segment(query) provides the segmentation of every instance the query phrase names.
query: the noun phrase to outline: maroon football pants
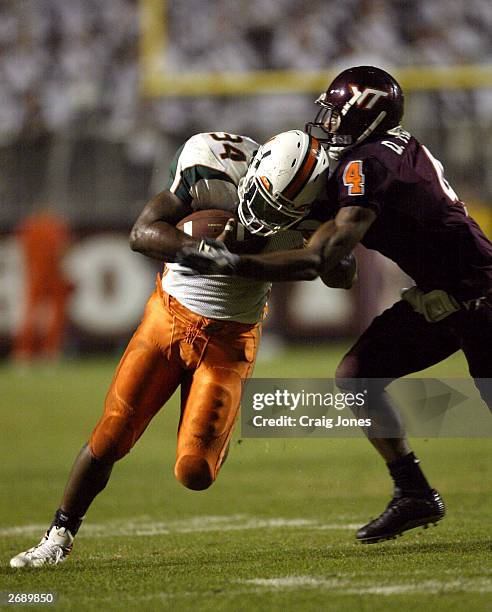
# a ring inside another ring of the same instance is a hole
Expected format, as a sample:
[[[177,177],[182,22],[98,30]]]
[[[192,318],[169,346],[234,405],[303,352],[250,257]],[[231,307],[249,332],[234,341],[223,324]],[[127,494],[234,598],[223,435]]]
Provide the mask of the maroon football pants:
[[[492,411],[492,360],[489,349],[492,345],[492,298],[488,297],[474,310],[461,310],[438,322],[429,323],[405,301],[401,300],[377,317],[373,321],[344,357],[337,369],[336,377],[340,387],[345,388],[347,380],[366,378],[384,379],[381,383],[381,392],[392,381],[403,376],[429,367],[443,360],[458,350],[463,350],[469,365],[469,371],[486,404]]]

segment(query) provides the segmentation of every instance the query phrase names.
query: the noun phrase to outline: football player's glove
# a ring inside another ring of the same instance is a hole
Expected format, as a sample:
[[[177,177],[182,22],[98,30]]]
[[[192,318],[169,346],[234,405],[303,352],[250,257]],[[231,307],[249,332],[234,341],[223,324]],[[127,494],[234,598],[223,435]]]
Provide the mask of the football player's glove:
[[[234,275],[237,271],[238,264],[240,259],[238,255],[231,253],[223,242],[209,238],[203,238],[197,247],[184,247],[177,253],[176,258],[177,263],[191,269],[190,274],[207,274],[212,275],[216,274],[229,275]]]

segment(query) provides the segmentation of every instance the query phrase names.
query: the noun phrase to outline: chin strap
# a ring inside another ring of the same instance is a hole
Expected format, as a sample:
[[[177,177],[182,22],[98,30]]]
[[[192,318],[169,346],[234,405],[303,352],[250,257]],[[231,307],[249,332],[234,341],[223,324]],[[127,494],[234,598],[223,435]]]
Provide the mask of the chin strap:
[[[383,120],[387,114],[386,111],[382,111],[371,125],[357,138],[356,142],[350,145],[343,147],[336,147],[338,146],[329,147],[328,152],[328,156],[335,161],[339,161],[342,155],[344,154],[362,142],[373,133]],[[387,131],[387,133],[391,133],[392,130],[401,129],[401,126],[398,126]]]

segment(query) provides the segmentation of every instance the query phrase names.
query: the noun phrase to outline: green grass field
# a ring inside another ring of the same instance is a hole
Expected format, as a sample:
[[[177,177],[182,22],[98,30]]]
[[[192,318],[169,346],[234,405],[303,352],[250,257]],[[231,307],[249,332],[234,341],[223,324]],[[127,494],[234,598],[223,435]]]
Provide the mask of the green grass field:
[[[383,463],[364,439],[241,440],[237,431],[230,454],[217,482],[207,492],[191,492],[178,485],[173,476],[177,403],[174,399],[156,418],[133,452],[116,466],[110,483],[91,509],[77,539],[70,560],[60,566],[25,571],[8,568],[9,557],[37,542],[56,508],[73,459],[98,416],[116,362],[109,360],[84,360],[23,374],[6,365],[0,367],[1,491],[0,524],[0,592],[57,592],[56,609],[65,610],[376,610],[492,610],[492,520],[490,439],[416,439],[413,445],[432,484],[441,491],[448,506],[448,517],[435,528],[410,532],[398,540],[370,546],[357,545],[354,540],[354,530],[384,508],[392,488]],[[256,377],[330,377],[344,346],[293,349],[258,364]],[[465,375],[466,367],[458,354],[425,374],[446,377]]]

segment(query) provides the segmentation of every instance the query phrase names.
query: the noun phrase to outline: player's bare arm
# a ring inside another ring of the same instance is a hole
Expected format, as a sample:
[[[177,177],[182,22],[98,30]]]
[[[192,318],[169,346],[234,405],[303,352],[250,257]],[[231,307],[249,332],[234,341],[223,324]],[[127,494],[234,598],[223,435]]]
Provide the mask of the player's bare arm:
[[[347,207],[341,209],[336,218],[325,223],[315,232],[308,242],[307,247],[320,250],[322,254],[322,265],[318,272],[321,279],[325,285],[334,288],[350,289],[357,277],[357,264],[355,256],[351,252],[353,248],[352,243],[357,244],[374,219],[372,212],[360,207]],[[350,249],[347,254],[343,255],[332,252],[336,246],[340,247],[340,241],[344,242],[344,249]],[[351,226],[352,232],[346,231]],[[371,215],[365,215],[368,211]]]
[[[376,218],[375,212],[358,206],[343,207],[334,219],[323,224],[313,235],[306,248],[293,251],[280,251],[275,253],[260,255],[243,256],[238,259],[236,269],[236,274],[264,280],[278,281],[293,280],[311,280],[321,276],[329,281],[331,273],[334,277],[344,268],[355,273],[355,263],[351,253],[353,249],[363,237]],[[344,282],[349,287],[351,279],[347,277]]]
[[[161,261],[173,262],[178,251],[184,246],[197,246],[198,241],[175,227],[176,223],[191,212],[190,207],[169,190],[163,190],[148,202],[132,228],[130,236],[130,245],[132,249],[154,259]]]
[[[184,249],[181,261],[198,272],[235,275],[276,282],[281,281],[312,280],[320,276],[327,286],[347,289],[351,287],[356,273],[356,261],[351,251],[362,238],[376,217],[375,212],[361,207],[353,206],[341,209],[336,218],[325,223],[314,233],[305,248],[288,251],[281,251],[265,254],[240,256],[225,252],[208,245],[205,250],[196,248]]]
[[[319,277],[326,286],[333,288],[350,289],[357,278],[357,262],[355,257],[351,252],[343,258],[334,266],[330,265],[328,269],[323,269],[319,270]],[[326,240],[331,237],[336,227],[334,219],[324,224],[323,232],[316,232],[307,242],[306,247],[316,248],[317,244],[323,245]]]
[[[316,250],[320,252],[322,260],[318,275],[329,278],[331,273],[335,276],[343,271],[349,276],[350,272],[356,273],[355,260],[352,254],[353,250],[363,237],[377,217],[372,210],[358,206],[348,206],[340,209],[334,220],[329,221],[322,225],[313,235],[308,244],[308,248]]]

